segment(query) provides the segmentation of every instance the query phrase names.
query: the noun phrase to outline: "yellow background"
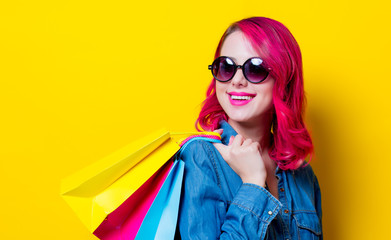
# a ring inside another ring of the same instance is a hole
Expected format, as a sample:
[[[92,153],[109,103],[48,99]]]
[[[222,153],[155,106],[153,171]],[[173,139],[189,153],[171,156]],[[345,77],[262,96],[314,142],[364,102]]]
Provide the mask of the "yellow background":
[[[390,93],[390,9],[385,0],[359,1],[334,0],[330,1],[164,1],[3,1],[0,5],[0,137],[0,239],[94,239],[59,195],[60,180],[125,145],[134,139],[163,127],[176,131],[193,130],[193,125],[211,76],[206,66],[211,63],[219,39],[229,23],[250,16],[266,16],[281,21],[290,29],[301,46],[304,64],[305,86],[308,102],[306,118],[315,145],[316,155],[312,164],[321,184],[324,218],[324,234],[326,239],[387,239],[391,221],[390,192]]]

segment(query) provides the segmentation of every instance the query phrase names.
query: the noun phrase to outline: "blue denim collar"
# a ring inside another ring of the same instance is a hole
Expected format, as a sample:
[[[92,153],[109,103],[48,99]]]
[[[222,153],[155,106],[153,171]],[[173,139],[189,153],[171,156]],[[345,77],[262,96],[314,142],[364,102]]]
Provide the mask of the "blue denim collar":
[[[237,134],[237,133],[233,128],[227,121],[223,120],[219,122],[221,130],[222,128],[223,130],[223,132],[221,136],[221,140],[224,145],[228,145],[230,137],[232,136],[236,136]],[[278,165],[277,165],[275,173],[277,175],[278,172],[281,171],[281,170]]]
[[[218,124],[220,124],[220,128],[223,129],[223,132],[221,136],[222,138],[221,140],[224,145],[228,145],[230,137],[232,136],[236,136],[237,134],[237,133],[232,127],[229,123],[224,120],[223,120]]]

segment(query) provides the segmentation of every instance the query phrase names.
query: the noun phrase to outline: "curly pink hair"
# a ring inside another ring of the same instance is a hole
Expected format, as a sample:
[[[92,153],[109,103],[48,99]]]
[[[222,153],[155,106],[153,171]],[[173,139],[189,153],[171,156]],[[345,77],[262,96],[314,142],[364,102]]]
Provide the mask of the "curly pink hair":
[[[304,161],[305,157],[310,153],[310,161],[313,154],[313,146],[311,137],[304,123],[303,118],[306,101],[304,93],[302,65],[302,59],[299,46],[295,39],[288,29],[281,23],[272,19],[264,17],[253,17],[238,21],[230,25],[221,38],[215,53],[215,58],[219,57],[221,47],[226,37],[230,34],[236,31],[241,31],[246,37],[257,52],[267,65],[274,70],[269,74],[276,80],[273,89],[273,105],[274,105],[272,126],[273,134],[273,144],[269,151],[269,155],[278,165],[282,170],[297,169]],[[212,80],[207,90],[206,98],[196,123],[196,129],[214,130],[218,128],[221,120],[228,120],[228,117],[219,103],[216,95],[215,86],[215,79]]]

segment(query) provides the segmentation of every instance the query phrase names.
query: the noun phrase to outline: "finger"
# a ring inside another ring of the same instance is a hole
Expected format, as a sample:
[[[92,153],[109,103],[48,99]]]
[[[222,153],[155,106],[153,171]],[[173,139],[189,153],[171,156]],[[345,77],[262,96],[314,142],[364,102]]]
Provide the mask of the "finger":
[[[242,146],[248,146],[252,144],[254,142],[250,139],[246,139],[243,143]]]
[[[217,129],[212,132],[215,132],[221,135],[223,133],[223,129]]]
[[[224,159],[226,158],[227,149],[226,148],[228,147],[223,144],[219,143],[213,143],[213,144],[215,147],[217,149]]]
[[[254,142],[251,144],[254,144],[259,151],[262,152],[261,149],[262,151],[261,146],[258,142]]]
[[[230,146],[232,143],[234,139],[234,136],[231,136],[229,140],[228,146]]]
[[[232,145],[232,147],[240,147],[242,144],[244,140],[242,136],[238,134],[234,139]]]

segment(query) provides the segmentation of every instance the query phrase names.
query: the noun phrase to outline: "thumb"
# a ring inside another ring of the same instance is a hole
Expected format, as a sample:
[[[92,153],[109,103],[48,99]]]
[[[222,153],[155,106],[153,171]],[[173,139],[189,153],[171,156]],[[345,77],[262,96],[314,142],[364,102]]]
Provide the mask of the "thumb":
[[[221,155],[222,155],[223,159],[226,159],[227,148],[229,148],[225,145],[220,143],[213,143],[213,144],[217,150],[218,150]]]

